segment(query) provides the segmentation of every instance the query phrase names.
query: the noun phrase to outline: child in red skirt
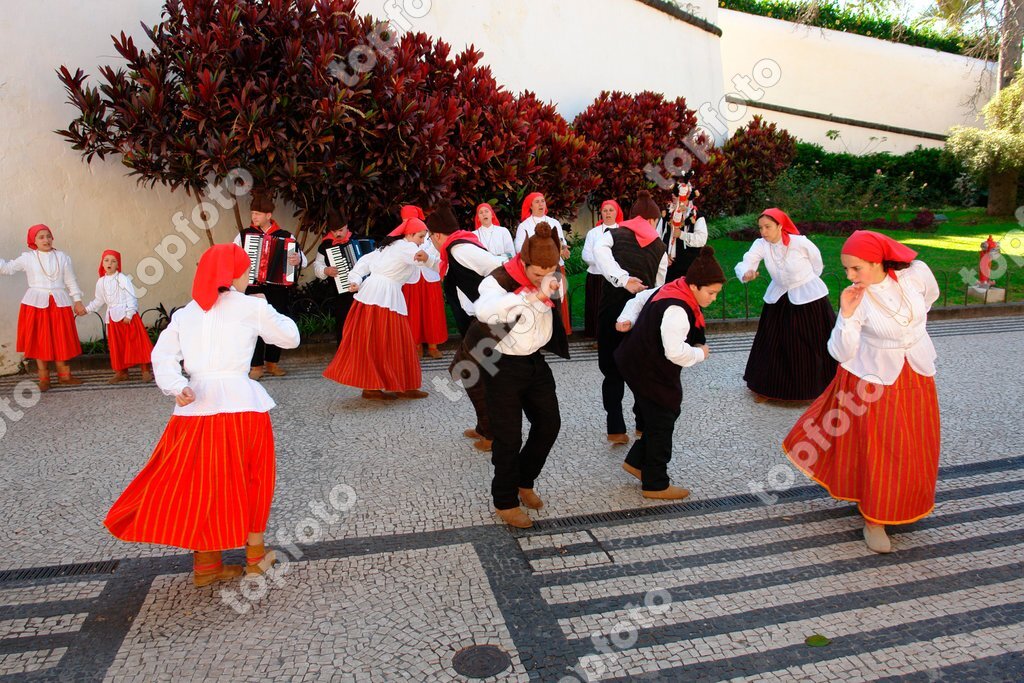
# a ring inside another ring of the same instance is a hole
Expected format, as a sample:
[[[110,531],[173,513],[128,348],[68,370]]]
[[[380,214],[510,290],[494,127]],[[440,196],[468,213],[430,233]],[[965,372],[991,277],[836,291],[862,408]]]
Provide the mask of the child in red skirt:
[[[94,300],[85,306],[85,310],[90,313],[99,311],[101,307],[106,306],[104,314],[111,365],[115,373],[107,383],[116,384],[129,379],[128,367],[140,366],[142,382],[150,382],[153,378],[149,365],[152,347],[147,331],[138,313],[138,302],[131,278],[121,273],[121,254],[113,250],[104,250],[98,270],[101,279],[97,281]]]
[[[35,359],[37,364],[39,389],[46,392],[50,387],[49,361],[55,362],[58,373],[58,382],[63,385],[77,385],[83,383],[80,379],[73,377],[67,362],[82,353],[75,322],[75,315],[85,315],[81,292],[75,276],[70,258],[64,253],[53,248],[53,233],[46,225],[38,224],[28,229],[27,244],[31,250],[10,261],[0,260],[0,274],[9,275],[19,271],[27,273],[28,289],[22,300],[19,312],[16,347],[27,358]]]
[[[406,301],[409,324],[418,357],[422,357],[424,344],[427,348],[426,353],[430,358],[441,358],[442,354],[437,347],[448,340],[448,328],[444,305],[444,299],[440,273],[424,264],[416,267],[402,289]],[[402,208],[401,213],[402,220],[409,218],[425,219],[424,213],[419,207],[410,205]],[[428,240],[424,242],[424,250],[430,258],[438,259],[439,255]]]
[[[265,550],[264,539],[275,483],[274,435],[268,411],[276,405],[259,383],[249,378],[250,362],[258,337],[282,348],[297,348],[300,338],[296,323],[270,306],[261,295],[244,295],[250,260],[242,248],[230,243],[210,247],[200,259],[192,290],[193,301],[175,313],[155,345],[152,356],[155,379],[162,392],[177,399],[174,412],[148,463],[112,506],[103,524],[120,540],[175,546],[194,551],[194,585],[202,586],[241,575],[242,567],[222,565],[222,550],[246,546],[247,573],[262,573],[273,564],[274,554]]]
[[[423,399],[429,394],[419,389],[423,378],[407,316],[409,311],[401,288],[418,264],[427,262],[427,257],[421,246],[426,236],[426,226],[422,220],[414,217],[406,219],[384,239],[376,252],[359,260],[350,274],[350,288],[356,295],[346,323],[341,344],[323,376],[338,383],[363,389],[362,398],[370,400]]]
[[[907,524],[927,516],[933,510],[940,445],[940,419],[934,378],[936,352],[926,329],[927,313],[940,292],[929,266],[915,259],[917,253],[882,234],[858,230],[843,244],[841,260],[851,285],[841,295],[840,314],[828,343],[828,350],[840,364],[835,379],[799,420],[782,444],[787,457],[810,478],[823,485],[833,498],[856,502],[865,521],[864,536],[869,549],[888,553],[892,547],[883,525]]]

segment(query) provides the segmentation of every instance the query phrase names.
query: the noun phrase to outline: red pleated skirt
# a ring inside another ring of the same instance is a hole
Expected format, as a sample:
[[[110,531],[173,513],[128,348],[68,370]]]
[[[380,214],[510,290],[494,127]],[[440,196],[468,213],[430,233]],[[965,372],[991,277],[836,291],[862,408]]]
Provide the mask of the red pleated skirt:
[[[149,364],[153,347],[145,327],[139,315],[135,314],[131,320],[118,322],[110,321],[107,325],[107,337],[112,369],[116,371],[120,371],[136,366]]]
[[[448,338],[448,330],[441,282],[431,282],[422,277],[416,283],[403,285],[403,292],[408,308],[408,322],[415,345],[426,343],[435,345],[444,343]]]
[[[82,348],[79,339],[72,307],[59,307],[51,295],[47,308],[38,308],[24,304],[20,306],[16,339],[16,350],[22,353],[26,358],[47,361],[66,361],[82,354]]]
[[[386,308],[354,301],[345,324],[342,341],[333,359],[324,372],[323,376],[344,385],[371,390],[404,391],[420,388],[422,382],[421,371],[407,317]]]
[[[934,378],[916,374],[906,362],[897,380],[892,386],[867,383],[839,366],[835,379],[800,418],[783,443],[784,452],[797,468],[824,487],[833,498],[857,502],[864,518],[876,524],[906,524],[928,516],[934,506],[940,447],[940,417]]]
[[[560,310],[564,329],[567,336],[572,334],[572,329],[568,291],[567,285],[568,278],[564,267],[560,266],[560,270],[563,278],[563,281],[566,285],[563,291]]]
[[[104,522],[109,531],[120,540],[173,546],[199,551],[225,550],[245,545],[248,533],[260,533],[266,530],[275,484],[275,462],[274,439],[269,413],[245,412],[197,416],[172,416],[149,461],[112,506]]]

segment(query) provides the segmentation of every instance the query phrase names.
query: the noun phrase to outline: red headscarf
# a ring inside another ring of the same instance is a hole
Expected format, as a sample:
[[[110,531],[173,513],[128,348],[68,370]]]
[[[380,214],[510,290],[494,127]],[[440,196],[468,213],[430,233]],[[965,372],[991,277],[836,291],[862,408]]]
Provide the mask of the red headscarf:
[[[524,220],[532,214],[531,205],[534,200],[539,197],[544,197],[543,193],[537,192],[533,192],[526,196],[523,202],[521,210],[521,220]],[[546,209],[543,215],[547,215]]]
[[[618,227],[628,229],[634,233],[641,248],[648,246],[652,242],[658,239],[658,234],[656,229],[650,224],[648,218],[638,217],[620,223]]]
[[[193,283],[192,296],[204,311],[209,311],[218,301],[220,287],[229,287],[234,279],[238,278],[250,268],[250,259],[244,250],[234,243],[213,245],[201,257]]]
[[[464,240],[472,243],[484,250],[487,250],[474,233],[463,230],[457,230],[447,236],[440,250],[440,254],[439,273],[443,279],[445,277],[449,263],[449,255],[448,248],[451,243],[457,240]]]
[[[43,230],[49,231],[53,236],[53,232],[49,227],[44,224],[38,224],[28,228],[27,239],[27,243],[30,248],[34,250],[36,249],[35,240],[38,233]]]
[[[117,272],[121,272],[122,268],[121,263],[121,254],[114,250],[106,250],[102,253],[98,271],[99,276],[103,277],[106,273],[103,263],[104,258],[109,255],[113,255],[117,261]]]
[[[401,210],[400,216],[403,221],[413,218],[421,220],[425,220],[425,216],[423,211],[420,207],[413,205],[404,205]]]
[[[616,216],[615,220],[617,224],[622,224],[624,217],[624,213],[620,205],[614,200],[606,200],[601,204],[600,211],[602,211],[606,206],[610,205],[614,207],[616,211]],[[603,219],[602,221],[599,225],[603,224]]]
[[[684,277],[680,277],[673,281],[662,286],[652,298],[652,301],[657,301],[668,298],[680,299],[688,305],[694,314],[695,321],[695,325],[700,328],[705,328],[705,319],[702,310]]]
[[[524,293],[532,293],[539,290],[530,280],[525,271],[526,265],[522,260],[521,255],[517,254],[514,258],[505,263],[503,266],[508,273],[520,286],[515,291],[516,294]],[[548,298],[544,303],[550,308],[554,308],[554,303]]]
[[[770,218],[780,225],[782,231],[781,238],[783,244],[788,246],[790,242],[790,235],[799,235],[800,233],[791,219],[787,214],[780,209],[772,207],[763,211],[761,216],[766,216]]]
[[[494,207],[487,203],[483,203],[478,205],[474,214],[474,229],[478,229],[482,226],[478,215],[481,208],[486,207],[490,209],[492,213],[492,226],[500,226]]]
[[[389,237],[403,236],[427,230],[427,226],[421,219],[414,217],[409,217],[404,219],[402,223],[388,234]]]
[[[892,261],[910,263],[916,258],[917,252],[885,235],[873,231],[857,230],[845,241],[840,253],[854,256],[870,263],[880,263],[884,261]],[[887,275],[896,281],[897,277],[896,271],[889,270]]]

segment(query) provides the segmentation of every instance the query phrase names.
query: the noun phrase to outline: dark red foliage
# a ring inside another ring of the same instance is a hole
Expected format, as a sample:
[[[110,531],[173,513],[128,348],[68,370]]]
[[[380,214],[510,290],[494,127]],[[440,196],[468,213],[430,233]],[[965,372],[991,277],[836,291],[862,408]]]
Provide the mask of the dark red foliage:
[[[622,201],[632,201],[640,189],[650,189],[660,204],[671,199],[671,189],[662,189],[645,174],[645,168],[651,163],[666,177],[671,177],[673,169],[666,170],[664,166],[666,154],[675,149],[686,149],[685,141],[697,125],[696,112],[687,108],[685,98],[666,100],[662,94],[646,91],[633,95],[603,91],[591,105],[576,117],[573,127],[589,141],[597,144],[599,149],[592,165],[600,179],[595,190],[592,205],[596,208],[603,201],[610,198]]]

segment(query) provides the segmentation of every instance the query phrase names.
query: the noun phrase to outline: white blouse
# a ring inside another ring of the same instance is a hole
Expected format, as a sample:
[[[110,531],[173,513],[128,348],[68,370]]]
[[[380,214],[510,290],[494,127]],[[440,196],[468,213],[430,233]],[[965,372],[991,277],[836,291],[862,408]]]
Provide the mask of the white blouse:
[[[492,254],[500,258],[503,262],[512,258],[517,251],[514,245],[512,237],[508,229],[502,226],[493,225],[489,227],[482,226],[473,231],[477,236],[485,248]]]
[[[484,323],[493,324],[516,322],[511,331],[495,348],[503,355],[527,356],[541,349],[551,338],[553,331],[553,309],[545,303],[538,301],[526,302],[526,294],[517,294],[509,292],[500,285],[493,276],[488,276],[480,283],[480,296],[475,305],[477,318]]]
[[[514,247],[517,254],[520,251],[527,238],[534,236],[536,225],[544,221],[554,228],[562,244],[566,244],[565,239],[560,222],[550,216],[545,216],[538,218],[531,215],[521,222],[517,228],[514,243]],[[559,263],[560,267],[564,265],[564,260],[560,258]]]
[[[419,268],[414,256],[423,248],[406,239],[400,239],[382,250],[378,250],[359,260],[349,274],[349,282],[360,286],[353,299],[367,305],[373,305],[389,309],[401,315],[409,315],[402,287]]]
[[[58,307],[70,307],[75,302],[82,301],[82,292],[77,282],[70,258],[63,251],[53,250],[46,252],[34,250],[22,254],[15,259],[8,261],[0,259],[0,274],[9,275],[18,272],[25,272],[28,280],[28,289],[20,303],[37,308],[47,308],[51,296]]]
[[[791,235],[789,246],[783,245],[781,240],[777,243],[771,243],[762,238],[755,240],[741,262],[735,266],[735,274],[742,281],[744,275],[749,271],[756,271],[761,261],[765,260],[765,265],[772,279],[763,298],[766,303],[774,304],[786,293],[794,306],[810,303],[828,295],[828,288],[820,277],[823,271],[823,264],[820,250],[804,235]]]
[[[417,262],[416,267],[412,272],[406,284],[416,284],[421,278],[429,282],[439,282],[441,277],[436,268],[430,266],[430,259],[435,259],[439,260],[439,255],[431,240],[427,238],[421,248],[428,256],[428,262],[423,264]]]
[[[138,302],[131,276],[118,272],[113,275],[105,275],[97,281],[94,299],[86,306],[86,310],[91,313],[99,311],[101,307],[106,306],[103,317],[105,323],[113,322],[130,321],[138,312]]]
[[[897,272],[897,282],[886,276],[881,283],[870,285],[850,319],[839,315],[828,343],[828,351],[847,371],[869,382],[891,386],[899,376],[905,361],[920,375],[930,377],[935,375],[936,352],[926,329],[927,313],[940,294],[934,275],[924,262],[915,260],[909,268]]]
[[[589,230],[586,234],[582,251],[582,260],[588,265],[587,274],[599,275],[603,274],[599,265],[596,260],[594,250],[598,241],[607,231],[618,227],[617,223],[610,225],[602,223]]]
[[[209,311],[204,311],[194,300],[174,313],[168,326],[160,335],[151,357],[156,384],[168,396],[178,396],[187,385],[195,392],[196,400],[186,406],[175,406],[174,415],[193,416],[245,412],[267,412],[276,405],[264,388],[257,382],[249,379],[250,362],[258,336],[268,343],[287,349],[298,347],[300,339],[299,331],[294,321],[278,312],[262,298],[245,295],[233,289],[221,294],[217,302]],[[182,360],[188,379],[182,372]]]

